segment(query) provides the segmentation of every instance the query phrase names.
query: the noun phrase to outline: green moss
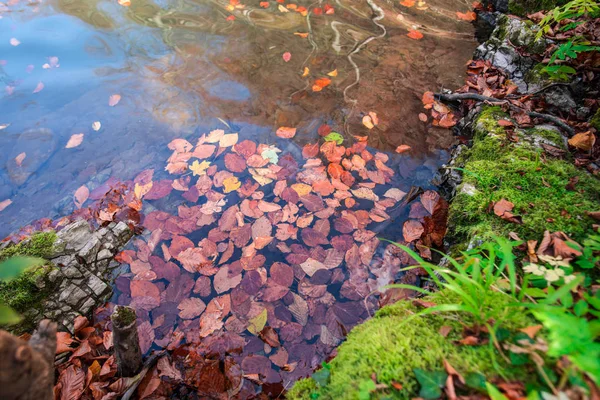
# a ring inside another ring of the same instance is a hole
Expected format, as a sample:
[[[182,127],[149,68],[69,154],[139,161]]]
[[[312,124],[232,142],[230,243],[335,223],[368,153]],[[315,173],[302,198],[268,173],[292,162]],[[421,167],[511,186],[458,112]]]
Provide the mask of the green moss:
[[[123,306],[117,306],[111,318],[113,322],[120,327],[125,327],[133,323],[136,319],[136,315],[135,310],[129,307]]]
[[[600,181],[585,172],[578,169],[568,160],[553,159],[547,155],[544,160],[537,144],[541,142],[564,148],[564,142],[560,134],[552,130],[535,129],[521,132],[517,143],[508,140],[504,131],[495,121],[507,117],[494,107],[485,110],[476,123],[473,147],[462,156],[465,170],[463,186],[450,206],[450,235],[454,241],[469,241],[476,237],[486,239],[493,235],[504,235],[512,231],[529,238],[541,237],[545,230],[562,231],[578,239],[592,232],[593,220],[586,215],[586,211],[596,210],[600,197]],[[523,224],[517,224],[506,221],[495,215],[490,209],[490,203],[505,199],[515,204],[513,214],[522,216]],[[566,187],[572,177],[580,177],[575,191],[569,191]]]
[[[0,252],[0,261],[1,261],[14,256],[26,256],[46,258],[52,254],[54,243],[56,240],[56,234],[53,230],[49,232],[39,232],[34,234],[29,238],[16,245],[10,246]]]
[[[598,109],[594,116],[591,118],[590,123],[599,133],[600,131],[600,109]]]
[[[399,383],[404,387],[400,392],[380,391],[371,398],[382,398],[390,395],[394,398],[405,399],[416,397],[419,387],[413,372],[414,367],[429,371],[442,370],[444,358],[464,376],[472,372],[482,373],[489,379],[498,376],[498,372],[492,367],[493,363],[489,346],[458,346],[452,342],[462,338],[462,329],[473,322],[468,315],[448,313],[419,316],[407,321],[408,317],[418,312],[411,302],[402,301],[383,308],[370,320],[352,330],[343,344],[338,349],[338,354],[331,362],[330,382],[324,387],[319,387],[311,378],[297,382],[286,396],[291,399],[357,399],[359,386],[361,382],[371,378],[372,373],[376,374],[378,382],[388,384],[394,381]],[[503,293],[497,293],[490,298],[489,307],[494,311],[497,320],[501,319],[506,322],[501,326],[512,331],[529,325],[533,322],[525,313],[507,306],[512,300]],[[500,365],[503,375],[508,379],[525,377],[533,382],[537,380],[535,373],[528,368],[509,366],[495,353],[495,359]],[[446,290],[428,296],[425,300],[439,304],[461,302]],[[445,338],[438,332],[442,326],[452,327],[450,334]]]
[[[528,14],[543,10],[549,10],[554,8],[566,4],[571,0],[509,0],[509,13],[520,16],[525,16]]]
[[[15,279],[6,283],[0,282],[0,303],[10,306],[18,312],[24,314],[24,320],[16,326],[11,326],[11,330],[17,333],[20,333],[31,330],[34,326],[32,321],[28,318],[27,312],[31,310],[41,310],[41,303],[51,292],[53,288],[47,281],[47,275],[51,272],[54,267],[47,265],[31,269],[25,272]],[[28,256],[46,258],[52,254],[54,243],[56,239],[56,232],[44,232],[35,234],[29,239],[0,251],[0,261],[16,256]]]

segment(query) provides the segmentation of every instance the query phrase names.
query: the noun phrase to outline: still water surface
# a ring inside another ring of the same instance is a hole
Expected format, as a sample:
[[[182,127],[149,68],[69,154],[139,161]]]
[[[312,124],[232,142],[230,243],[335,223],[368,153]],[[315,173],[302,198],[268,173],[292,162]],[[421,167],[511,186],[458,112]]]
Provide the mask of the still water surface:
[[[216,0],[133,0],[128,8],[108,0],[53,0],[46,2],[11,0],[0,4],[0,182],[0,202],[9,199],[13,202],[0,213],[0,238],[41,217],[61,217],[74,211],[73,192],[84,184],[92,191],[108,179],[131,180],[143,170],[154,169],[154,180],[170,178],[163,168],[172,151],[166,147],[174,138],[185,138],[194,144],[200,135],[216,129],[239,133],[240,139],[277,146],[302,165],[302,146],[318,141],[317,128],[326,123],[352,143],[355,136],[368,136],[369,151],[388,153],[394,174],[390,186],[408,192],[413,185],[432,190],[430,179],[447,159],[452,133],[419,120],[422,93],[461,86],[464,67],[474,48],[472,26],[455,15],[471,8],[467,0],[429,0],[407,7],[391,1],[340,0],[333,2],[244,2]],[[295,281],[283,298],[264,303],[262,286],[274,262],[286,262],[285,255],[274,253],[274,242],[258,268],[239,265],[240,249],[235,250],[229,267],[231,281],[242,280],[228,298],[231,304],[224,330],[243,342],[243,351],[235,356],[235,362],[261,375],[263,383],[287,387],[319,365],[343,338],[344,332],[370,315],[361,298],[382,283],[376,266],[362,265],[357,287],[346,284],[357,275],[347,257],[336,270],[309,277],[294,264]],[[148,238],[136,241],[130,251],[132,268],[118,279],[114,303],[137,305],[140,319],[145,327],[146,348],[164,347],[176,340],[193,343],[203,328],[202,320],[181,317],[184,298],[207,305],[228,290],[217,290],[215,281],[168,264],[164,251],[147,249]],[[245,328],[263,310],[268,310],[268,324],[276,330],[292,370],[283,370],[271,358],[275,352]],[[405,219],[429,215],[420,204],[393,208],[392,219],[372,231],[395,240]],[[145,206],[144,213],[182,214],[184,200],[174,197]],[[291,311],[298,296],[307,299],[310,309],[301,320]],[[279,140],[273,133],[281,126],[297,127],[297,135],[293,139]],[[135,299],[139,279],[160,297]],[[369,130],[361,121],[371,111],[380,119],[377,126]],[[195,243],[210,235],[207,228],[184,235]],[[84,133],[83,142],[75,148],[64,148],[72,135]],[[331,78],[331,84],[320,91],[312,90],[317,78]],[[411,29],[425,34],[420,41],[406,36]],[[312,257],[325,257],[326,249],[309,249]],[[398,145],[409,145],[411,150],[400,155],[393,152]],[[167,248],[174,248],[174,236],[163,234]],[[119,94],[120,102],[110,107],[108,98]],[[249,395],[256,389],[249,382],[243,392]],[[264,198],[272,202],[274,195],[265,191]],[[139,268],[150,273],[140,279]],[[91,126],[100,121],[99,131]]]

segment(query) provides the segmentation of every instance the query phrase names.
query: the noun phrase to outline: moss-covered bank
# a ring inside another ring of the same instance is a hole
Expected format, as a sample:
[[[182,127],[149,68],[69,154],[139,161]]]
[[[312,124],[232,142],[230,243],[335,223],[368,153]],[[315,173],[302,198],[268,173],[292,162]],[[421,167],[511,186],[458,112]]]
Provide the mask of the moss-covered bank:
[[[372,374],[376,374],[377,382],[389,385],[390,389],[380,390],[371,394],[371,398],[383,398],[406,399],[417,397],[419,390],[419,384],[413,371],[416,367],[426,371],[444,370],[443,360],[447,360],[456,370],[466,377],[470,374],[483,374],[488,380],[499,375],[493,366],[490,346],[457,346],[454,341],[462,339],[462,327],[474,323],[467,315],[450,313],[425,315],[412,318],[419,310],[411,302],[403,301],[383,308],[370,320],[352,330],[349,334],[346,342],[339,347],[337,356],[331,361],[329,382],[321,387],[313,378],[299,381],[287,395],[292,399],[360,399],[360,388],[362,383],[371,380]],[[498,292],[491,297],[488,307],[496,313],[495,320],[506,320],[502,327],[514,333],[516,329],[529,325],[533,322],[523,313],[510,311],[506,306],[511,300],[507,295]],[[509,367],[494,350],[495,359],[500,365],[502,372],[508,379],[527,376],[534,382],[537,378],[534,372],[523,367]],[[423,299],[440,305],[460,301],[452,294],[442,291],[429,296]],[[452,328],[446,338],[439,332],[443,326]],[[392,389],[392,381],[402,384],[402,390]]]
[[[17,278],[7,283],[0,282],[0,303],[7,305],[11,307],[24,316],[23,321],[16,326],[11,327],[12,331],[19,332],[28,331],[33,328],[32,322],[28,319],[27,311],[32,310],[41,310],[41,305],[43,301],[51,293],[53,288],[47,280],[47,276],[54,267],[50,265],[46,265],[30,269]],[[55,241],[56,241],[56,233],[52,231],[50,232],[36,233],[26,240],[16,245],[10,246],[0,251],[0,261],[16,256],[29,256],[34,257],[47,258],[52,255]]]
[[[540,237],[545,230],[562,231],[577,239],[581,239],[592,230],[593,220],[585,214],[589,211],[596,211],[600,202],[600,181],[586,172],[576,168],[570,160],[554,158],[543,151],[540,145],[544,144],[564,149],[564,140],[560,133],[552,130],[534,129],[519,132],[517,137],[507,136],[507,131],[497,123],[499,119],[510,119],[498,107],[488,107],[482,111],[476,121],[473,147],[461,155],[464,164],[463,181],[450,208],[450,224],[451,239],[455,242],[467,242],[476,237],[485,239],[493,235],[505,235],[512,231],[524,237]],[[490,205],[504,198],[516,205],[512,213],[522,217],[522,225],[507,221],[494,214]],[[569,184],[575,181],[574,190]]]
[[[509,13],[517,15],[522,16],[542,10],[549,10],[554,8],[565,4],[569,2],[569,0],[509,0]]]

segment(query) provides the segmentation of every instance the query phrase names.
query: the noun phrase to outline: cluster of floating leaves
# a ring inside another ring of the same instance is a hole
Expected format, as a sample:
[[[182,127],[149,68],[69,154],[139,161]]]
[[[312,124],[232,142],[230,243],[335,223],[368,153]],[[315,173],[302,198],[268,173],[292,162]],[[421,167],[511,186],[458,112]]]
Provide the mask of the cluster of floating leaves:
[[[135,248],[121,252],[117,260],[130,266],[130,272],[117,278],[118,303],[131,305],[138,311],[140,340],[145,353],[155,346],[175,350],[184,347],[198,356],[188,366],[187,379],[201,394],[208,395],[244,390],[246,396],[258,390],[258,385],[276,395],[288,384],[311,373],[343,339],[351,328],[368,317],[377,305],[374,293],[395,279],[409,258],[393,245],[382,245],[375,232],[377,225],[390,221],[390,212],[417,198],[403,227],[404,243],[414,242],[426,258],[430,246],[440,245],[445,231],[446,203],[433,191],[406,193],[390,185],[395,172],[388,165],[389,155],[379,152],[371,153],[363,140],[344,148],[340,135],[323,128],[322,143],[306,144],[302,149],[302,161],[272,145],[239,139],[238,134],[216,130],[201,136],[194,145],[186,139],[174,139],[168,146],[172,153],[165,168],[174,178],[154,181],[154,170],[143,171],[134,180],[134,194],[141,201],[157,201],[170,195],[169,204],[174,205],[173,192],[178,192],[183,198],[173,213],[154,209],[146,214],[142,224],[150,233],[134,242]],[[287,138],[295,136],[294,128],[279,128],[277,136]],[[214,364],[215,357],[226,362]]]

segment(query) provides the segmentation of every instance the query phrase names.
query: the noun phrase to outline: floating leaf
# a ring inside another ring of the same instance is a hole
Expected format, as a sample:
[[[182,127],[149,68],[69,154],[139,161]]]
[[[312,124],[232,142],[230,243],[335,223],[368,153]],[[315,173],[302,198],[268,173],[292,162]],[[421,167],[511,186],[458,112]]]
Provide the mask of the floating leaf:
[[[78,146],[83,142],[84,135],[85,134],[82,133],[78,134],[73,134],[70,138],[65,147],[65,148],[69,149],[70,148],[74,148]]]
[[[262,331],[266,324],[267,320],[267,310],[263,308],[262,312],[253,318],[251,318],[248,322],[247,330],[253,334],[258,335],[260,331]]]
[[[21,167],[23,162],[26,157],[26,153],[24,152],[22,152],[15,157],[15,161],[16,165],[20,167],[20,165]]]
[[[411,150],[411,146],[405,145],[399,145],[395,150],[396,153],[401,154]]]
[[[14,38],[11,38],[9,42],[10,42],[11,45],[16,47],[17,46],[21,44],[21,43],[18,39]]]
[[[74,201],[77,208],[80,209],[85,202],[89,197],[90,193],[89,189],[84,185],[83,185],[77,189],[74,195]]]
[[[101,123],[98,121],[96,121],[92,123],[92,129],[95,131],[99,131],[101,128]]]
[[[280,137],[281,138],[290,139],[294,137],[296,133],[296,128],[286,127],[280,127],[276,132],[276,136]]]
[[[324,137],[324,140],[327,142],[334,142],[339,145],[340,145],[343,143],[344,139],[342,135],[336,132],[332,132],[330,133]]]
[[[12,205],[12,200],[8,199],[1,201],[0,202],[0,212],[7,208],[11,203]]]
[[[43,90],[44,88],[44,84],[41,82],[39,82],[36,87],[33,91],[33,93],[37,93]]]
[[[109,97],[108,105],[112,107],[117,105],[120,101],[121,100],[121,96],[118,94],[114,94]]]
[[[224,188],[223,192],[225,193],[229,193],[233,191],[235,191],[241,187],[241,183],[238,179],[237,177],[232,176],[223,180],[223,184]]]
[[[423,34],[416,30],[412,30],[406,35],[410,38],[416,40],[420,40],[424,37]]]

